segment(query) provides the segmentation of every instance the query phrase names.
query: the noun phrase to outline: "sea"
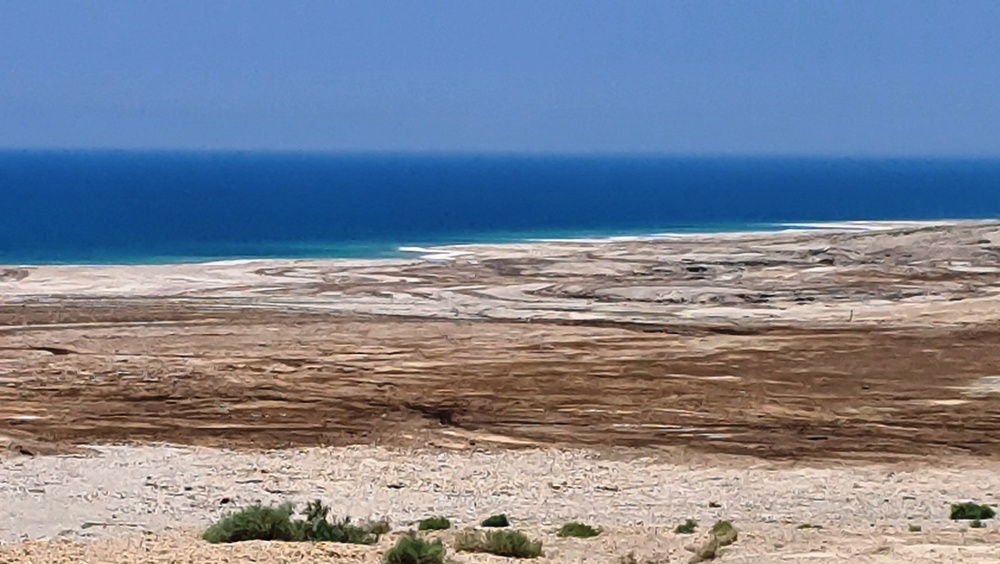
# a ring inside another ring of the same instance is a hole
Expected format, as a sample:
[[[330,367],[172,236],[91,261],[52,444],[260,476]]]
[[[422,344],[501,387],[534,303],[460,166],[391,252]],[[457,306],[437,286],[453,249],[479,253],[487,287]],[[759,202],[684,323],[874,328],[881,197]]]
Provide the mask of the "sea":
[[[459,155],[124,151],[36,151],[0,150],[0,264],[142,264],[253,258],[344,258],[405,256],[404,247],[562,238],[783,229],[789,224],[854,220],[914,220],[1000,218],[1000,159],[704,157],[564,155]]]

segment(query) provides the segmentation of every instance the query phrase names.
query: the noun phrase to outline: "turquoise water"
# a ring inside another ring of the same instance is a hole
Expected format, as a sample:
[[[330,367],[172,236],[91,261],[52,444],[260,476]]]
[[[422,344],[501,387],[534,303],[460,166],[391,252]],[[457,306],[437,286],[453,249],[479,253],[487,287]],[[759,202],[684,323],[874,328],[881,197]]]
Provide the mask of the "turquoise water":
[[[857,220],[917,220],[1000,217],[1000,160],[973,160],[710,158],[455,155],[449,156],[244,153],[58,152],[0,151],[0,263],[141,263],[264,257],[399,257],[398,247],[537,239],[778,228],[782,223]]]

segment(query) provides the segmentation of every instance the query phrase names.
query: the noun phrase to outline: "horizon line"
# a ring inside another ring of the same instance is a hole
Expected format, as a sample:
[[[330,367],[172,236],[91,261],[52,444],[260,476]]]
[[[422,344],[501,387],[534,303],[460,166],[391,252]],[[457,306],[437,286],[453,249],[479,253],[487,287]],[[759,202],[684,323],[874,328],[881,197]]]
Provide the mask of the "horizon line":
[[[402,157],[423,157],[427,158],[458,157],[561,158],[626,158],[649,159],[762,159],[839,160],[926,160],[977,161],[1000,160],[1000,154],[900,153],[818,153],[796,152],[706,152],[632,151],[569,151],[459,150],[381,149],[324,149],[177,147],[34,147],[30,146],[20,147],[0,145],[0,153],[77,153],[188,154],[219,154],[327,156]]]

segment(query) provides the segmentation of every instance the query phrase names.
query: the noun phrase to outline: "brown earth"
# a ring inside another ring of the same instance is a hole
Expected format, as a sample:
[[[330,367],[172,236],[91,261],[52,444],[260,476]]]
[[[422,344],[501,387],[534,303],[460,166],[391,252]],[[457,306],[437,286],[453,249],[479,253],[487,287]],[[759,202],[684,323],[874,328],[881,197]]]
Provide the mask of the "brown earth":
[[[0,281],[0,433],[22,451],[41,451],[76,444],[159,441],[244,447],[369,443],[463,447],[471,442],[525,445],[672,447],[775,458],[883,458],[944,453],[1000,455],[1000,226],[987,224],[893,226],[885,231],[795,233],[592,243],[556,243],[448,249],[455,254],[402,261],[264,261],[145,267],[24,267]]]

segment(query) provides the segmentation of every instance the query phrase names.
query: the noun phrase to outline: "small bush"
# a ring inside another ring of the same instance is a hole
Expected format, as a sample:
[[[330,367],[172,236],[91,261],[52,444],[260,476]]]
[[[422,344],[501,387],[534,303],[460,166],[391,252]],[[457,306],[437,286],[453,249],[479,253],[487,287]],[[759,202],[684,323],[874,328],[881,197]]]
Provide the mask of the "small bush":
[[[561,527],[557,534],[558,537],[589,538],[596,537],[601,533],[601,529],[596,529],[587,524],[576,522],[570,522]]]
[[[456,551],[463,552],[481,552],[481,549],[484,544],[484,539],[482,534],[477,531],[471,530],[467,530],[460,533],[456,538],[453,544]]]
[[[738,532],[730,521],[717,521],[711,529],[709,537],[704,542],[699,545],[693,545],[686,548],[695,554],[688,560],[689,564],[695,564],[703,562],[715,560],[719,555],[719,551],[724,547],[732,544],[738,539]]]
[[[450,529],[452,525],[449,519],[445,517],[432,517],[423,520],[418,523],[418,530],[424,531],[431,530],[445,530]]]
[[[710,536],[707,541],[699,546],[687,547],[695,553],[688,561],[689,564],[697,564],[702,562],[715,560],[718,557],[721,546],[718,538],[714,536]]]
[[[985,524],[980,520],[979,519],[975,519],[969,524],[970,528],[985,528]]]
[[[954,520],[977,520],[994,518],[996,514],[993,508],[988,505],[980,505],[970,501],[965,503],[951,505],[950,518]]]
[[[293,520],[294,507],[290,504],[285,504],[276,508],[256,505],[226,516],[216,524],[209,527],[203,535],[203,539],[211,543],[227,543],[256,540],[301,542],[306,541],[349,543],[356,544],[374,544],[378,538],[369,529],[352,525],[349,518],[332,522],[328,521],[329,508],[317,500],[308,504],[306,510],[306,520]]]
[[[697,522],[692,519],[688,519],[682,524],[677,526],[674,532],[678,534],[693,534],[697,527]]]
[[[712,526],[711,533],[718,541],[720,546],[724,547],[733,544],[738,538],[738,533],[737,531],[730,521],[718,521]]]
[[[485,534],[477,531],[468,531],[456,538],[455,545],[457,551],[487,553],[505,557],[520,558],[535,558],[543,555],[542,542],[530,540],[526,535],[518,531],[492,531]]]
[[[917,533],[922,531],[922,527],[920,525],[914,524],[910,524],[908,528],[909,532],[913,533]]]
[[[446,549],[440,540],[429,542],[410,533],[402,538],[384,554],[383,560],[384,564],[445,564]]]
[[[481,527],[495,528],[499,528],[508,527],[510,524],[509,520],[506,514],[500,514],[498,515],[494,515],[487,518],[481,522]]]
[[[215,524],[209,527],[203,535],[203,539],[210,543],[229,543],[256,540],[274,541],[299,541],[304,539],[301,527],[291,519],[293,508],[289,503],[276,508],[258,505],[248,507],[238,512],[228,514]]]
[[[329,514],[329,507],[325,506],[319,499],[311,502],[307,503],[306,510],[306,520],[310,522],[315,522],[325,520]]]
[[[357,544],[373,544],[377,541],[378,535],[372,532],[370,528],[357,526],[350,523],[350,518],[332,522],[328,521],[329,508],[317,500],[308,504],[306,510],[306,520],[297,522],[303,531],[303,540],[322,542],[331,542]]]
[[[367,528],[351,525],[349,517],[339,521],[331,522],[324,520],[304,523],[306,532],[304,540],[319,542],[329,542],[359,544],[375,544],[379,537]]]
[[[501,556],[519,558],[535,558],[543,555],[542,544],[540,541],[533,541],[523,533],[519,531],[497,531],[486,534],[486,547],[490,553]]]
[[[797,529],[804,530],[805,530],[811,529],[820,530],[824,528],[820,525],[816,525],[808,523],[805,523],[798,526]]]
[[[377,537],[380,537],[389,533],[392,529],[390,522],[386,518],[381,520],[372,522],[367,526],[365,528],[371,533]]]

